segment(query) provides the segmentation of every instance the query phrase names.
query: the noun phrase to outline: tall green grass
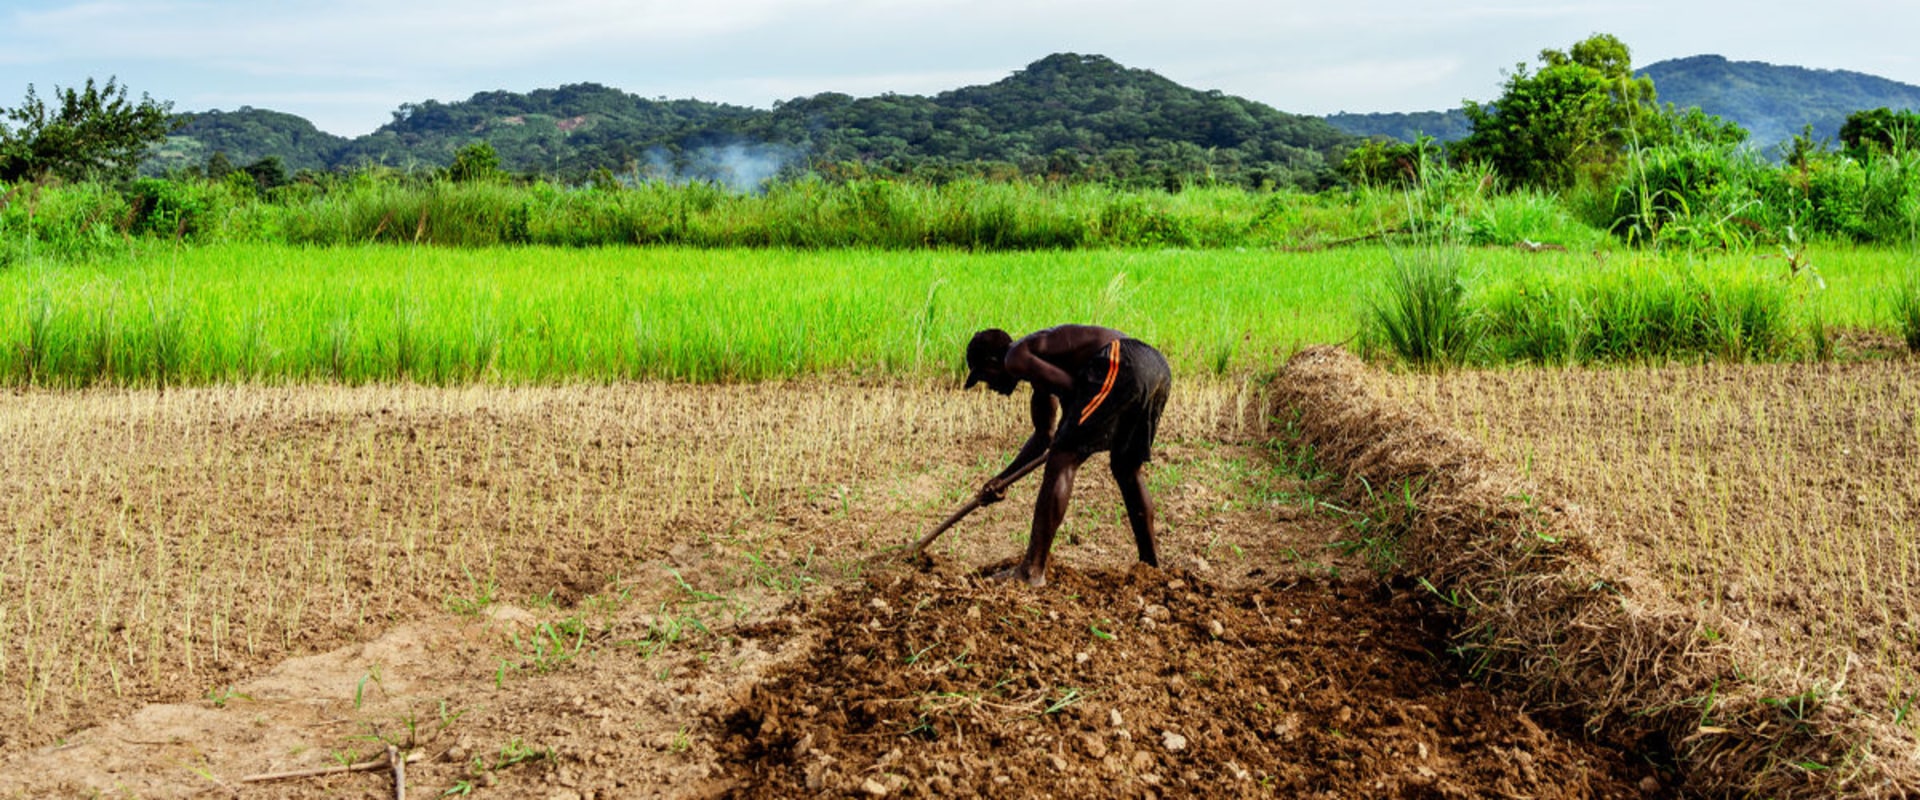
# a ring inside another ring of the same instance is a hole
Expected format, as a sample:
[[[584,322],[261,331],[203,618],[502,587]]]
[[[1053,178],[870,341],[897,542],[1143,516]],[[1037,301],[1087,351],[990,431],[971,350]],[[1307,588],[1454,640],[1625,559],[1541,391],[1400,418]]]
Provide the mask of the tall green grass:
[[[1577,216],[1634,244],[1683,249],[1737,249],[1806,240],[1905,246],[1920,241],[1920,150],[1845,152],[1805,146],[1780,164],[1751,149],[1736,145],[1690,141],[1668,146],[1635,150],[1614,186],[1593,187],[1569,200]]]
[[[1314,247],[1409,227],[1398,190],[1387,186],[1311,194],[1194,187],[1180,192],[1120,190],[1102,186],[968,180],[937,185],[876,179],[835,182],[807,179],[770,184],[763,193],[743,194],[710,184],[645,183],[631,187],[576,187],[406,179],[363,173],[277,188],[261,197],[245,182],[142,179],[120,192],[96,185],[0,187],[0,232],[0,264],[22,261],[29,246],[44,256],[76,261],[125,250],[137,241],[314,245],[421,244],[451,247],[668,245],[707,248],[860,249],[949,249],[981,252],[1132,248]],[[1460,192],[1446,213],[1480,245],[1531,240],[1586,247],[1602,238],[1541,196],[1476,190]]]
[[[1887,304],[1892,314],[1894,327],[1911,352],[1920,353],[1920,268],[1910,270],[1899,282],[1887,288]]]
[[[0,384],[55,386],[294,382],[551,383],[648,378],[694,381],[766,380],[816,373],[933,377],[958,373],[962,344],[978,328],[994,326],[1018,332],[1065,322],[1091,322],[1120,328],[1160,347],[1182,374],[1265,371],[1305,343],[1348,341],[1358,331],[1370,291],[1393,273],[1393,249],[1372,245],[1303,253],[1220,250],[1084,251],[990,254],[932,251],[509,247],[461,249],[369,245],[319,248],[237,245],[136,247],[132,254],[75,264],[37,262],[0,269]],[[1885,327],[1885,290],[1907,274],[1905,255],[1875,250],[1820,253],[1827,290],[1787,282],[1780,261],[1735,255],[1673,260],[1645,256],[1611,263],[1587,254],[1468,248],[1448,250],[1469,309],[1488,318],[1491,358],[1548,361],[1680,357],[1795,358],[1809,335],[1805,308],[1816,303],[1820,321],[1839,327]],[[1679,348],[1634,343],[1664,330]],[[1561,320],[1557,331],[1529,319]]]
[[[755,250],[358,247],[316,248],[227,245],[172,248],[78,265],[39,265],[0,270],[0,382],[52,386],[375,381],[547,383],[645,378],[702,381],[764,380],[814,373],[935,376],[958,372],[963,344],[980,327],[1023,331],[1067,321],[1116,326],[1161,348],[1183,373],[1263,370],[1300,345],[1348,336],[1365,254],[1345,251],[1288,256],[1230,251],[983,253]]]
[[[1906,275],[1907,255],[1896,251],[1849,248],[1797,253],[1794,258],[1746,254],[1698,254],[1496,259],[1472,251],[1397,254],[1365,313],[1362,345],[1414,366],[1445,366],[1457,363],[1642,363],[1676,361],[1759,361],[1825,358],[1835,355],[1835,329],[1886,329],[1886,308],[1900,314],[1897,298]]]
[[[1483,326],[1478,311],[1466,303],[1466,286],[1461,276],[1460,249],[1435,245],[1408,252],[1394,252],[1385,288],[1370,300],[1362,329],[1365,349],[1384,349],[1413,366],[1424,368],[1456,365],[1476,356]]]
[[[1628,268],[1603,270],[1577,279],[1545,278],[1495,288],[1487,302],[1489,332],[1503,358],[1555,364],[1583,362],[1651,362],[1675,360],[1754,361],[1820,355],[1825,322],[1818,308],[1781,276],[1737,268],[1707,269],[1674,264],[1664,269]]]

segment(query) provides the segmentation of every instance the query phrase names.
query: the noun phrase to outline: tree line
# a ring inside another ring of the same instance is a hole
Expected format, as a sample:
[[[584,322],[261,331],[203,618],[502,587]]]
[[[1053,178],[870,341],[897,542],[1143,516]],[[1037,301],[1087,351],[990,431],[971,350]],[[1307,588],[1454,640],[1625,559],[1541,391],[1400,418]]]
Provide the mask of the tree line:
[[[1176,191],[1197,185],[1316,191],[1343,186],[1422,186],[1435,166],[1453,176],[1484,168],[1492,190],[1553,193],[1589,223],[1636,241],[1687,241],[1722,246],[1821,231],[1868,242],[1916,237],[1920,220],[1920,158],[1912,158],[1920,115],[1883,108],[1856,112],[1842,125],[1838,145],[1800,136],[1778,167],[1741,150],[1746,131],[1719,117],[1660,103],[1652,78],[1634,73],[1628,46],[1613,35],[1597,34],[1566,49],[1543,49],[1537,66],[1516,65],[1493,102],[1464,104],[1469,132],[1453,142],[1357,140],[1324,123],[1216,92],[1199,92],[1098,56],[1052,55],[1001,81],[931,96],[821,94],[759,110],[686,100],[649,100],[591,83],[521,94],[492,91],[462,102],[405,104],[377,134],[350,141],[321,133],[297,116],[248,109],[191,120],[111,79],[41,96],[30,86],[23,102],[0,116],[0,184],[99,181],[147,199],[176,194],[133,179],[139,167],[157,157],[174,159],[166,178],[229,184],[265,195],[294,182],[323,188],[345,174],[457,181],[547,181],[614,189],[656,181],[721,183],[750,187],[772,180],[1034,181]],[[358,153],[354,169],[340,168],[344,152]]]

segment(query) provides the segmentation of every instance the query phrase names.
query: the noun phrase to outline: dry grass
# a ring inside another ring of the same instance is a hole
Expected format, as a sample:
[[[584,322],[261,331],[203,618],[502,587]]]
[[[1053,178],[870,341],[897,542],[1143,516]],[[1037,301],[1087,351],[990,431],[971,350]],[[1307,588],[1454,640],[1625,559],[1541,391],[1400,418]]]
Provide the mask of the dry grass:
[[[1384,390],[1483,442],[1491,454],[1549,491],[1604,516],[1598,543],[1653,569],[1667,591],[1723,634],[1737,636],[1755,648],[1750,666],[1756,675],[1821,693],[1845,691],[1861,709],[1915,725],[1920,681],[1920,470],[1920,379],[1905,361],[1850,364],[1686,367],[1656,370],[1480,372],[1438,377],[1397,376],[1380,382]]]
[[[393,621],[473,607],[493,599],[568,604],[645,561],[724,539],[752,555],[741,569],[832,569],[913,538],[1009,456],[1025,416],[1024,403],[937,385],[817,381],[729,386],[650,384],[535,389],[263,388],[12,394],[0,397],[0,630],[0,743],[38,743],[141,702],[200,697],[280,658],[363,640]],[[1260,387],[1242,380],[1180,386],[1163,437],[1174,449],[1264,437]],[[1211,465],[1216,496],[1232,469]],[[999,535],[1017,528],[1017,514],[1000,519]],[[1182,468],[1178,457],[1155,470]]]
[[[1333,469],[1376,485],[1415,478],[1426,488],[1408,547],[1408,568],[1460,603],[1468,621],[1462,644],[1481,668],[1523,688],[1536,702],[1582,710],[1596,729],[1659,737],[1674,747],[1696,792],[1758,796],[1908,796],[1920,782],[1915,746],[1916,582],[1920,559],[1914,538],[1917,381],[1906,364],[1681,368],[1650,371],[1536,371],[1393,377],[1365,370],[1343,353],[1310,350],[1293,360],[1277,385],[1281,404],[1300,410],[1299,434]]]

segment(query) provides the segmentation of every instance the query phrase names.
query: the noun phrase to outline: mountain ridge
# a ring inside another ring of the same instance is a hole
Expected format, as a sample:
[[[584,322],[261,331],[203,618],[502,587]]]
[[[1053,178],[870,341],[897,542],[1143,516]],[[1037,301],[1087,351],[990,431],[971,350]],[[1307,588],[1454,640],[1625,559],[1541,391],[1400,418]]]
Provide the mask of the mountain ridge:
[[[392,167],[447,165],[460,148],[481,140],[493,145],[506,169],[579,178],[599,171],[642,176],[722,177],[714,152],[747,148],[816,164],[852,164],[884,173],[948,173],[1007,169],[1024,174],[1055,174],[1148,183],[1183,181],[1202,173],[1250,185],[1323,186],[1339,156],[1358,140],[1314,116],[1291,114],[1236,96],[1185,87],[1148,70],[1129,68],[1103,56],[1056,52],[995,82],[927,95],[886,94],[858,98],[832,91],[780,102],[765,110],[693,100],[655,101],[597,84],[574,84],[526,93],[482,91],[463,101],[404,103],[390,122],[363,137],[329,139],[295,116],[257,109],[193,116],[146,165],[149,173],[192,168],[220,150],[236,165],[273,154],[290,167],[317,163],[334,170],[376,163]],[[233,129],[250,126],[255,140],[281,143],[282,149],[245,146]]]
[[[1713,53],[1663,60],[1636,70],[1635,74],[1653,78],[1659,101],[1684,109],[1694,107],[1737,123],[1749,132],[1749,145],[1771,150],[1811,127],[1815,140],[1834,140],[1849,113],[1877,108],[1920,109],[1920,87],[1861,72],[1773,64],[1760,61],[1735,61]],[[1360,136],[1384,136],[1409,142],[1422,132],[1444,142],[1463,138],[1471,129],[1464,113],[1458,109],[1438,111],[1329,114],[1328,121],[1345,132]]]
[[[1149,70],[1128,67],[1103,56],[1055,52],[997,81],[925,95],[883,94],[863,98],[831,91],[782,101],[764,110],[691,99],[650,99],[592,82],[524,92],[478,91],[463,101],[403,103],[389,122],[369,134],[348,138],[326,133],[297,115],[247,106],[181,115],[187,122],[145,163],[147,174],[204,168],[217,152],[235,167],[274,157],[288,170],[334,170],[376,165],[404,169],[446,166],[460,148],[482,140],[494,146],[506,169],[580,179],[600,171],[640,178],[670,177],[752,182],[797,165],[850,165],[883,173],[939,175],[962,173],[1053,175],[1173,186],[1200,174],[1246,185],[1323,186],[1344,150],[1368,135],[1410,140],[1422,132],[1450,142],[1471,130],[1461,110],[1312,116],[1293,114],[1242,97],[1184,86]],[[1778,65],[1706,54],[1656,62],[1636,72],[1653,78],[1661,101],[1730,119],[1748,130],[1753,147],[1771,148],[1810,126],[1816,139],[1833,139],[1849,112],[1874,108],[1920,108],[1920,88],[1864,73]]]

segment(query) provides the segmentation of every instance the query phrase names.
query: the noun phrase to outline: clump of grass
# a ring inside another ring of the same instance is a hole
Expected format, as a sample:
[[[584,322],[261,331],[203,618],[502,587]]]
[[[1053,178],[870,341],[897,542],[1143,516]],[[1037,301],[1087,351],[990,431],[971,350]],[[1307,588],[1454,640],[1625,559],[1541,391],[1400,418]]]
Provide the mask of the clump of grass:
[[[1655,263],[1585,273],[1512,280],[1493,289],[1486,309],[1492,347],[1502,358],[1548,364],[1601,362],[1652,363],[1676,360],[1758,361],[1783,359],[1819,350],[1826,318],[1798,303],[1791,283],[1749,270],[1706,270]]]
[[[1888,291],[1888,304],[1893,312],[1895,329],[1902,337],[1911,352],[1920,353],[1920,268],[1909,272],[1901,282]]]
[[[1482,329],[1479,313],[1468,304],[1466,287],[1461,278],[1455,250],[1434,247],[1408,256],[1396,255],[1384,290],[1370,302],[1366,319],[1365,334],[1370,342],[1377,343],[1405,362],[1419,368],[1446,367],[1465,362],[1479,346]]]

